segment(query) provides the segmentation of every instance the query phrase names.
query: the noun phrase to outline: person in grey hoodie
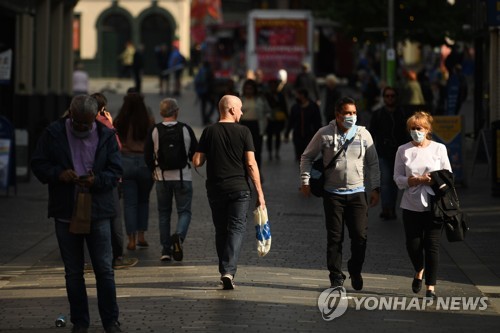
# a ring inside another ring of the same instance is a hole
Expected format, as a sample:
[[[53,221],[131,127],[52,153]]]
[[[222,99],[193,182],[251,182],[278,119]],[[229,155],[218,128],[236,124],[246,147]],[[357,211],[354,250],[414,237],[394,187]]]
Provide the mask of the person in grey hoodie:
[[[361,290],[363,286],[361,272],[365,257],[367,238],[368,216],[368,207],[375,207],[379,201],[380,183],[380,174],[377,153],[371,135],[365,127],[356,125],[357,112],[355,102],[352,98],[345,97],[338,100],[335,106],[335,119],[317,131],[301,156],[300,168],[301,176],[301,191],[307,197],[311,195],[309,183],[312,164],[321,153],[324,166],[327,166],[340,149],[341,151],[332,167],[325,170],[325,179],[323,201],[327,234],[327,266],[332,288],[343,286],[346,277],[342,271],[342,249],[344,222],[348,229],[351,242],[351,257],[347,264],[353,289]],[[369,202],[367,202],[366,188],[371,189]]]

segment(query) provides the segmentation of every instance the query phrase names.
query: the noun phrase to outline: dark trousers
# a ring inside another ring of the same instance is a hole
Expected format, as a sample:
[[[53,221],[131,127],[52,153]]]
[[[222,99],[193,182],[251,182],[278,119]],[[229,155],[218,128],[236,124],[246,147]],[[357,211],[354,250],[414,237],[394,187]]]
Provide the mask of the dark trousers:
[[[285,124],[285,122],[281,121],[269,121],[268,125],[266,129],[267,139],[267,149],[270,155],[272,155],[273,149],[273,140],[274,138],[276,156],[280,155],[279,154],[281,143],[281,133],[284,128]]]
[[[257,120],[245,121],[242,120],[240,123],[241,124],[248,127],[252,135],[255,151],[255,158],[257,163],[260,169],[261,164],[262,142],[263,140],[261,135],[260,134],[259,122]]]
[[[210,195],[208,198],[212,213],[212,217],[215,228],[215,234],[216,246],[219,262],[219,271],[221,275],[228,273],[234,276],[237,270],[237,264],[239,255],[243,242],[246,229],[247,215],[251,197],[250,191],[239,191],[226,194]]]
[[[121,208],[119,196],[119,191],[118,187],[113,190],[114,201],[116,213],[115,217],[111,219],[111,238],[113,258],[114,259],[118,258],[123,256],[123,227],[121,215]]]
[[[342,245],[344,237],[344,226],[347,226],[351,243],[351,257],[348,263],[348,270],[351,275],[356,275],[361,273],[362,267],[365,257],[367,239],[368,219],[368,206],[365,192],[344,195],[325,193],[323,201],[327,234],[327,265],[330,275],[331,280],[342,274]]]
[[[437,224],[433,222],[432,216],[432,212],[417,212],[403,209],[403,218],[406,240],[406,248],[415,271],[418,272],[424,268],[425,280],[425,285],[436,285],[437,275],[437,271],[439,260],[439,252],[442,224]]]

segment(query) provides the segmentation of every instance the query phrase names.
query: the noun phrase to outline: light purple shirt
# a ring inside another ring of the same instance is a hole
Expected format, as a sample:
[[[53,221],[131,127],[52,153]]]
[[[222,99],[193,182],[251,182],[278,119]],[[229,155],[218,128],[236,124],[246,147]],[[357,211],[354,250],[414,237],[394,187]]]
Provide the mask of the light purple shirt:
[[[89,171],[93,170],[96,149],[97,149],[99,139],[95,121],[92,125],[92,128],[89,136],[84,138],[79,138],[74,135],[71,128],[71,119],[69,118],[65,122],[67,135],[71,153],[74,169],[78,176],[89,174]]]

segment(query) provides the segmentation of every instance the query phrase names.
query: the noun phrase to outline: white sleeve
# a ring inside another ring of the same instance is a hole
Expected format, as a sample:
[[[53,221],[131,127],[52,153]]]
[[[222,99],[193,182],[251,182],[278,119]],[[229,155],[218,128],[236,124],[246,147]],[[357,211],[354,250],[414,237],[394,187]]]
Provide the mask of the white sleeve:
[[[397,151],[395,159],[394,167],[394,171],[393,178],[396,184],[399,189],[404,189],[409,188],[408,180],[408,176],[406,174],[406,165],[405,167],[403,156],[404,158],[404,149],[401,148],[404,146],[400,146]]]

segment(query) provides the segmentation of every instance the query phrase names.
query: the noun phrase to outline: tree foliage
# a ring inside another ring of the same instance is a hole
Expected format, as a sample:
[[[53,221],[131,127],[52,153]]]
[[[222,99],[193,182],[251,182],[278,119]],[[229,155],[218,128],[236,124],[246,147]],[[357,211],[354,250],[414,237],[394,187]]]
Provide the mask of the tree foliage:
[[[467,38],[466,31],[462,28],[466,24],[470,24],[472,13],[471,2],[466,0],[456,0],[454,5],[449,4],[447,0],[394,0],[394,37],[396,42],[408,39],[431,45],[439,45],[443,43],[445,36],[460,40]],[[329,18],[340,24],[340,28],[345,34],[354,38],[361,42],[366,41],[381,42],[386,40],[388,35],[388,0],[314,0],[308,4],[317,16]]]

